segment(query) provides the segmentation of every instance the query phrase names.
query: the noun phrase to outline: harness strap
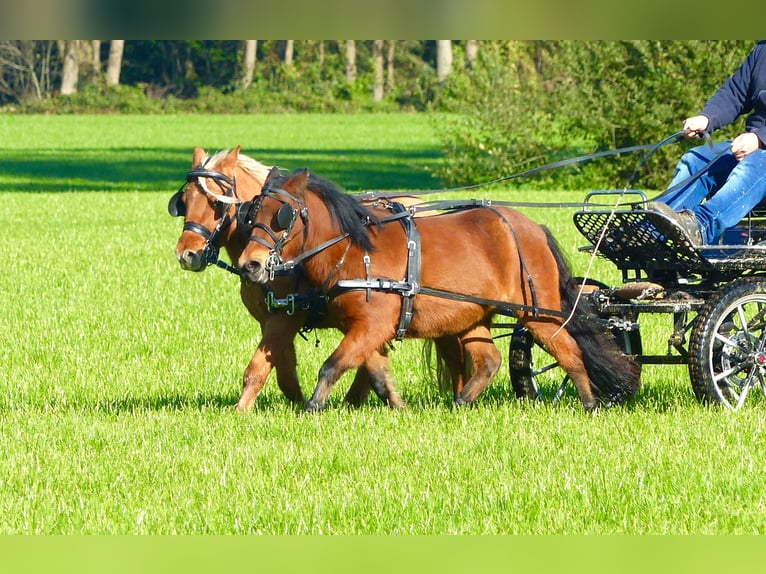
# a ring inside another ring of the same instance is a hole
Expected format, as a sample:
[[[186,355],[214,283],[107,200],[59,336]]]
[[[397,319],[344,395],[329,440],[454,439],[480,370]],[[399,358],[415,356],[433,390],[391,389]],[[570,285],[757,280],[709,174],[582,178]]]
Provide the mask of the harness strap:
[[[530,291],[534,316],[538,317],[538,311],[537,298],[533,278],[528,269],[517,233],[511,224],[500,212],[493,208],[487,206],[487,208],[500,218],[510,231],[516,244],[516,249],[522,270],[526,276]]]
[[[421,244],[419,231],[414,219],[410,213],[405,211],[409,216],[400,220],[406,233],[408,254],[406,282],[411,288],[407,291],[402,292],[402,304],[396,336],[397,341],[403,340],[413,318],[414,296],[420,291],[421,265]],[[394,203],[394,210],[405,210],[404,206],[399,203]]]
[[[532,312],[539,316],[565,317],[567,315],[561,311],[523,304],[484,298],[427,287],[419,286],[418,293],[462,302],[494,307],[498,308],[497,314],[512,316],[512,310]],[[371,280],[357,279],[339,280],[328,295],[329,300],[342,293],[349,291],[370,289],[386,293],[406,294],[412,291],[413,285],[405,281],[398,281],[382,278],[376,278]]]
[[[534,306],[484,298],[466,295],[432,288],[420,287],[420,293],[464,302],[474,303],[486,306],[499,307],[498,314],[511,315],[511,313],[503,312],[509,310],[532,311],[537,318],[541,315],[560,317],[567,316],[562,311],[542,308]]]
[[[194,222],[185,222],[183,226],[183,231],[190,231],[197,234],[201,236],[209,242],[214,232],[209,231],[206,227]]]
[[[275,273],[286,271],[290,271],[305,260],[327,248],[349,237],[349,233],[344,233],[317,246],[307,251],[303,252],[294,259],[280,264],[278,263],[268,266],[272,281]]]
[[[262,223],[256,223],[251,227],[260,229],[269,235],[269,236],[275,244],[278,243],[280,238],[267,226]],[[270,249],[274,246],[270,244],[264,240],[252,235],[248,238],[248,242],[251,241],[256,242]]]

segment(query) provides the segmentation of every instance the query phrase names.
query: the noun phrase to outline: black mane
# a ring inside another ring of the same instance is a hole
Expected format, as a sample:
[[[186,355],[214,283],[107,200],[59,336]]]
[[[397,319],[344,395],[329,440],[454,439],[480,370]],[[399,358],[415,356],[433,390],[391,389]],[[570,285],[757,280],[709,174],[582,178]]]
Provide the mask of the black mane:
[[[370,230],[371,226],[380,227],[381,223],[378,217],[358,201],[354,196],[350,195],[334,182],[309,172],[309,178],[306,191],[316,193],[326,205],[331,217],[344,233],[348,233],[353,245],[370,252],[375,250],[370,237]]]

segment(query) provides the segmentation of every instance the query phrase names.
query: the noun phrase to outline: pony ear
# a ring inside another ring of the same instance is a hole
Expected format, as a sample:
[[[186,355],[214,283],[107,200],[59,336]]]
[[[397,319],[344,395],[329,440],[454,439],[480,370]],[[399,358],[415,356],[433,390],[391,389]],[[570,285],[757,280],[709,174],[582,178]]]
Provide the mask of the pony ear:
[[[239,155],[242,147],[238,145],[237,147],[232,150],[225,156],[220,165],[235,166],[238,160]]]
[[[207,156],[207,154],[202,147],[198,146],[194,148],[193,154],[192,169],[200,167]]]
[[[296,170],[291,178],[291,182],[293,185],[293,190],[296,192],[303,192],[307,186],[310,174],[308,168],[301,168],[303,169]]]
[[[280,170],[279,168],[275,166],[270,169],[268,174],[264,182],[264,186],[272,180],[276,178],[280,175]]]

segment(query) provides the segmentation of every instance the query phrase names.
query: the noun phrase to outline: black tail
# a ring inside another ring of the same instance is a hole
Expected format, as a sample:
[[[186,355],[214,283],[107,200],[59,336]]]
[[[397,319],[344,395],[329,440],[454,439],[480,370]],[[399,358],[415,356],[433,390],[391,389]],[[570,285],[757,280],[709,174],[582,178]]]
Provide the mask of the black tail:
[[[566,325],[566,330],[576,341],[581,350],[594,393],[602,405],[618,404],[627,400],[638,392],[640,385],[641,364],[633,357],[626,355],[615,337],[604,323],[593,320],[592,305],[589,299],[583,298],[576,300],[581,286],[572,281],[570,267],[550,230],[543,226],[547,237],[548,245],[556,260],[559,276],[562,310],[568,318],[571,313],[571,317]]]

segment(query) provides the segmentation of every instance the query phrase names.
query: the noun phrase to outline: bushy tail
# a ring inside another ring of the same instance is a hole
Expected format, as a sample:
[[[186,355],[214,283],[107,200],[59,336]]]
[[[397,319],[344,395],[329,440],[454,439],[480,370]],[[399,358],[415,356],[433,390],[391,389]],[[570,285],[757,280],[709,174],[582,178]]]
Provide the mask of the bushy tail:
[[[549,229],[544,226],[549,248],[553,254],[557,264],[562,305],[562,312],[568,317],[572,315],[566,326],[566,330],[576,341],[582,352],[587,372],[595,394],[601,404],[609,405],[622,403],[636,394],[640,386],[641,365],[635,358],[625,354],[614,335],[602,321],[594,321],[595,311],[589,299],[583,298],[576,300],[581,286],[572,280],[570,268],[561,250]]]

